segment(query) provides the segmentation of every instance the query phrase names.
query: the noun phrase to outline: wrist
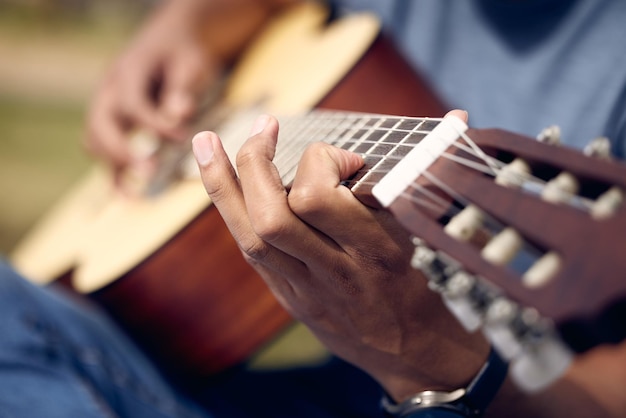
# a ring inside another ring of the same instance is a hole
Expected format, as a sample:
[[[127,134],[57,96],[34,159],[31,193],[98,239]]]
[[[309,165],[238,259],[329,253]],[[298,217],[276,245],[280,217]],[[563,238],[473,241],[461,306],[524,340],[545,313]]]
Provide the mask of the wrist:
[[[382,399],[381,405],[386,416],[393,418],[406,418],[428,416],[435,410],[447,412],[449,416],[475,417],[483,416],[484,412],[496,395],[504,382],[508,371],[508,364],[492,349],[487,360],[468,386],[450,391],[439,391],[427,390],[419,392],[400,403],[396,403],[386,395]]]
[[[443,311],[441,315],[431,318],[431,325],[438,331],[428,332],[429,327],[422,326],[420,331],[415,330],[416,335],[419,331],[419,344],[413,343],[414,348],[419,345],[416,349],[402,355],[404,361],[392,367],[388,367],[385,372],[376,376],[388,395],[397,402],[401,402],[415,393],[426,390],[437,390],[450,391],[457,388],[467,386],[477,374],[489,356],[491,347],[481,333],[467,333],[458,323],[445,320],[447,311]],[[445,337],[440,333],[441,328],[446,330]],[[435,305],[431,310],[436,311]]]

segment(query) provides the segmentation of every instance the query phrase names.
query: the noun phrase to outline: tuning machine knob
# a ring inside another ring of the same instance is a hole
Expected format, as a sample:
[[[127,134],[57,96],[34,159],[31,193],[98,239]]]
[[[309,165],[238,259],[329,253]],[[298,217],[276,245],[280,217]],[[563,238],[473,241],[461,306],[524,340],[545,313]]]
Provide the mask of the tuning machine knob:
[[[540,142],[546,143],[547,144],[556,145],[560,144],[561,140],[561,131],[559,125],[552,125],[545,128],[537,135],[536,139]]]
[[[596,137],[587,144],[583,149],[583,153],[589,156],[601,158],[611,158],[612,153],[611,150],[611,144],[610,140],[606,137]]]
[[[482,301],[481,292],[475,277],[463,271],[455,261],[441,252],[437,252],[428,247],[420,239],[413,239],[415,250],[411,262],[412,267],[422,271],[428,280],[428,285],[430,289],[440,294],[444,303],[465,329],[471,332],[476,331],[482,325],[485,305]]]

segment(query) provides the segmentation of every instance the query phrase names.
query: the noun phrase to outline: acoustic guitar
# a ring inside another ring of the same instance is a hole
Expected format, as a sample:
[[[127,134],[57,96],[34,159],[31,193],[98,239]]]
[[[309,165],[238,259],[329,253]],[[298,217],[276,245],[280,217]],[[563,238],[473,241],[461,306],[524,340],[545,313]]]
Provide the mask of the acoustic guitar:
[[[95,300],[171,375],[188,379],[212,376],[244,361],[292,322],[256,273],[243,259],[236,244],[206,195],[191,157],[189,143],[180,149],[164,146],[157,151],[164,162],[155,180],[142,188],[147,192],[133,199],[116,194],[108,171],[97,167],[68,192],[19,244],[11,256],[12,262],[24,275],[41,284],[58,281]],[[370,14],[358,14],[330,21],[328,10],[312,1],[276,18],[253,43],[235,67],[207,115],[198,121],[197,130],[211,129],[220,133],[230,154],[234,155],[246,138],[251,118],[260,111],[293,117],[291,124],[284,119],[281,136],[296,149],[306,145],[306,141],[292,141],[290,136],[316,140],[331,122],[343,130],[341,119],[354,120],[349,114],[305,113],[313,108],[424,116],[442,116],[445,109],[435,96],[380,33],[379,22]],[[289,126],[306,127],[307,131],[290,132]],[[358,124],[346,130],[358,135]]]
[[[346,185],[367,205],[387,207],[416,238],[415,266],[425,271],[433,289],[441,293],[448,307],[470,331],[481,327],[496,348],[512,363],[512,375],[528,390],[542,389],[564,371],[574,353],[599,344],[621,341],[625,334],[623,273],[626,261],[621,255],[625,243],[615,231],[625,231],[624,191],[626,187],[626,168],[621,163],[498,130],[473,130],[455,118],[439,119],[445,107],[380,34],[378,22],[366,13],[328,22],[327,10],[309,3],[277,19],[251,47],[234,70],[209,119],[199,121],[198,128],[219,131],[231,156],[239,149],[255,116],[261,111],[283,115],[275,162],[286,184],[292,180],[301,153],[311,141],[324,141],[365,155],[366,164]],[[219,216],[206,197],[187,148],[162,150],[162,157],[169,162],[142,198],[128,199],[114,194],[110,177],[98,170],[78,185],[22,243],[12,257],[19,270],[43,283],[58,279],[99,302],[168,371],[178,376],[205,378],[240,363],[291,322],[258,275],[246,263]]]

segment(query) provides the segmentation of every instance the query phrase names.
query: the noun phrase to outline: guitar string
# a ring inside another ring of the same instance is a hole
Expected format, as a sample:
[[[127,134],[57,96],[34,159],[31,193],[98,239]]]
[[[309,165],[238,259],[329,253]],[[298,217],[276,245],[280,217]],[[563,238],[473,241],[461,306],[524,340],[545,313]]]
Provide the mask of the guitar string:
[[[464,157],[448,152],[443,152],[442,157],[446,158],[457,163],[492,176],[495,178],[506,165],[506,163],[484,153],[477,144],[465,135],[465,140],[472,145],[468,147],[464,144],[456,142],[452,145],[462,150],[472,156],[484,161],[484,165],[472,159]],[[507,173],[520,183],[524,185],[524,190],[538,194],[548,182],[529,173],[517,172]],[[563,190],[558,190],[563,198],[564,203],[576,208],[589,210],[594,203],[591,199]],[[370,154],[365,156],[398,162],[404,157],[397,157],[384,154]],[[389,169],[380,170],[372,169],[367,172],[374,173],[381,173],[385,174]],[[364,185],[374,186],[375,182],[360,181]],[[376,146],[379,142],[371,142]]]
[[[285,159],[292,162],[288,169],[284,171],[283,178],[290,180],[295,173],[297,165],[296,158],[301,152],[295,152],[293,148],[303,148],[296,146],[302,143],[309,144],[317,139],[321,139],[327,143],[334,143],[346,149],[354,150],[364,145],[368,146],[365,157],[375,157],[379,160],[377,164],[391,161],[398,161],[403,157],[389,157],[389,154],[404,144],[408,139],[417,134],[421,136],[430,132],[419,128],[428,121],[439,123],[442,119],[420,118],[383,117],[366,115],[358,117],[339,113],[325,114],[317,113],[312,116],[323,116],[309,118],[309,125],[297,124],[299,133],[289,132],[291,146],[282,150],[275,163],[279,168]],[[318,120],[325,119],[329,122],[335,121],[334,125],[320,138],[309,128],[311,125],[317,128],[317,132],[322,131]],[[394,147],[385,154],[372,155],[371,150],[382,145],[389,145]],[[376,120],[357,141],[354,137],[356,132],[362,130],[372,119]],[[390,141],[385,140],[393,133],[402,133],[400,140]],[[411,130],[396,128],[407,121],[414,126]],[[369,139],[375,131],[383,131],[381,137],[375,141]],[[459,159],[475,167],[481,166],[467,159]],[[381,125],[391,120],[393,124],[390,128],[385,128]],[[374,164],[369,174],[379,172]],[[442,202],[431,204],[442,208]],[[477,146],[473,145],[472,150],[476,153]],[[488,157],[483,153],[480,158],[485,159]],[[372,183],[363,182],[364,185]],[[493,167],[494,163],[488,164]],[[338,130],[341,134],[337,135]]]
[[[297,163],[307,145],[319,141],[332,144],[355,152],[364,147],[366,151],[359,153],[368,161],[375,160],[371,168],[366,169],[366,174],[358,181],[361,186],[371,187],[377,182],[367,180],[375,174],[385,174],[390,170],[389,163],[398,163],[415,144],[413,141],[418,141],[431,131],[430,127],[440,122],[442,118],[415,118],[323,110],[314,110],[303,116],[281,119],[281,134],[286,134],[290,141],[280,141],[274,161],[284,179],[291,180],[295,174]],[[506,164],[484,153],[482,149],[464,133],[459,132],[467,144],[457,141],[452,145],[484,163],[477,162],[473,159],[446,152],[441,156],[457,163],[495,177]],[[521,183],[537,186],[539,190],[545,185],[545,181],[529,174],[515,173]],[[384,153],[373,153],[372,150],[389,147]],[[373,136],[380,136],[377,140],[369,139]],[[396,152],[406,146],[405,152]],[[585,206],[589,206],[591,202],[583,202]]]

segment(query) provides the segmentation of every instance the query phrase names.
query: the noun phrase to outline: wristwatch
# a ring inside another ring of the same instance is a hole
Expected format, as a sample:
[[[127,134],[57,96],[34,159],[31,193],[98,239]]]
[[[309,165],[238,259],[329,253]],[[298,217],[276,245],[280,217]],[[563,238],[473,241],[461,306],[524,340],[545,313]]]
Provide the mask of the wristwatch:
[[[482,416],[504,382],[508,371],[508,363],[500,357],[496,351],[492,348],[486,363],[480,370],[478,374],[466,388],[461,388],[450,392],[442,391],[423,391],[398,404],[394,402],[386,395],[382,397],[381,405],[386,416],[390,418],[411,418],[478,417]]]

